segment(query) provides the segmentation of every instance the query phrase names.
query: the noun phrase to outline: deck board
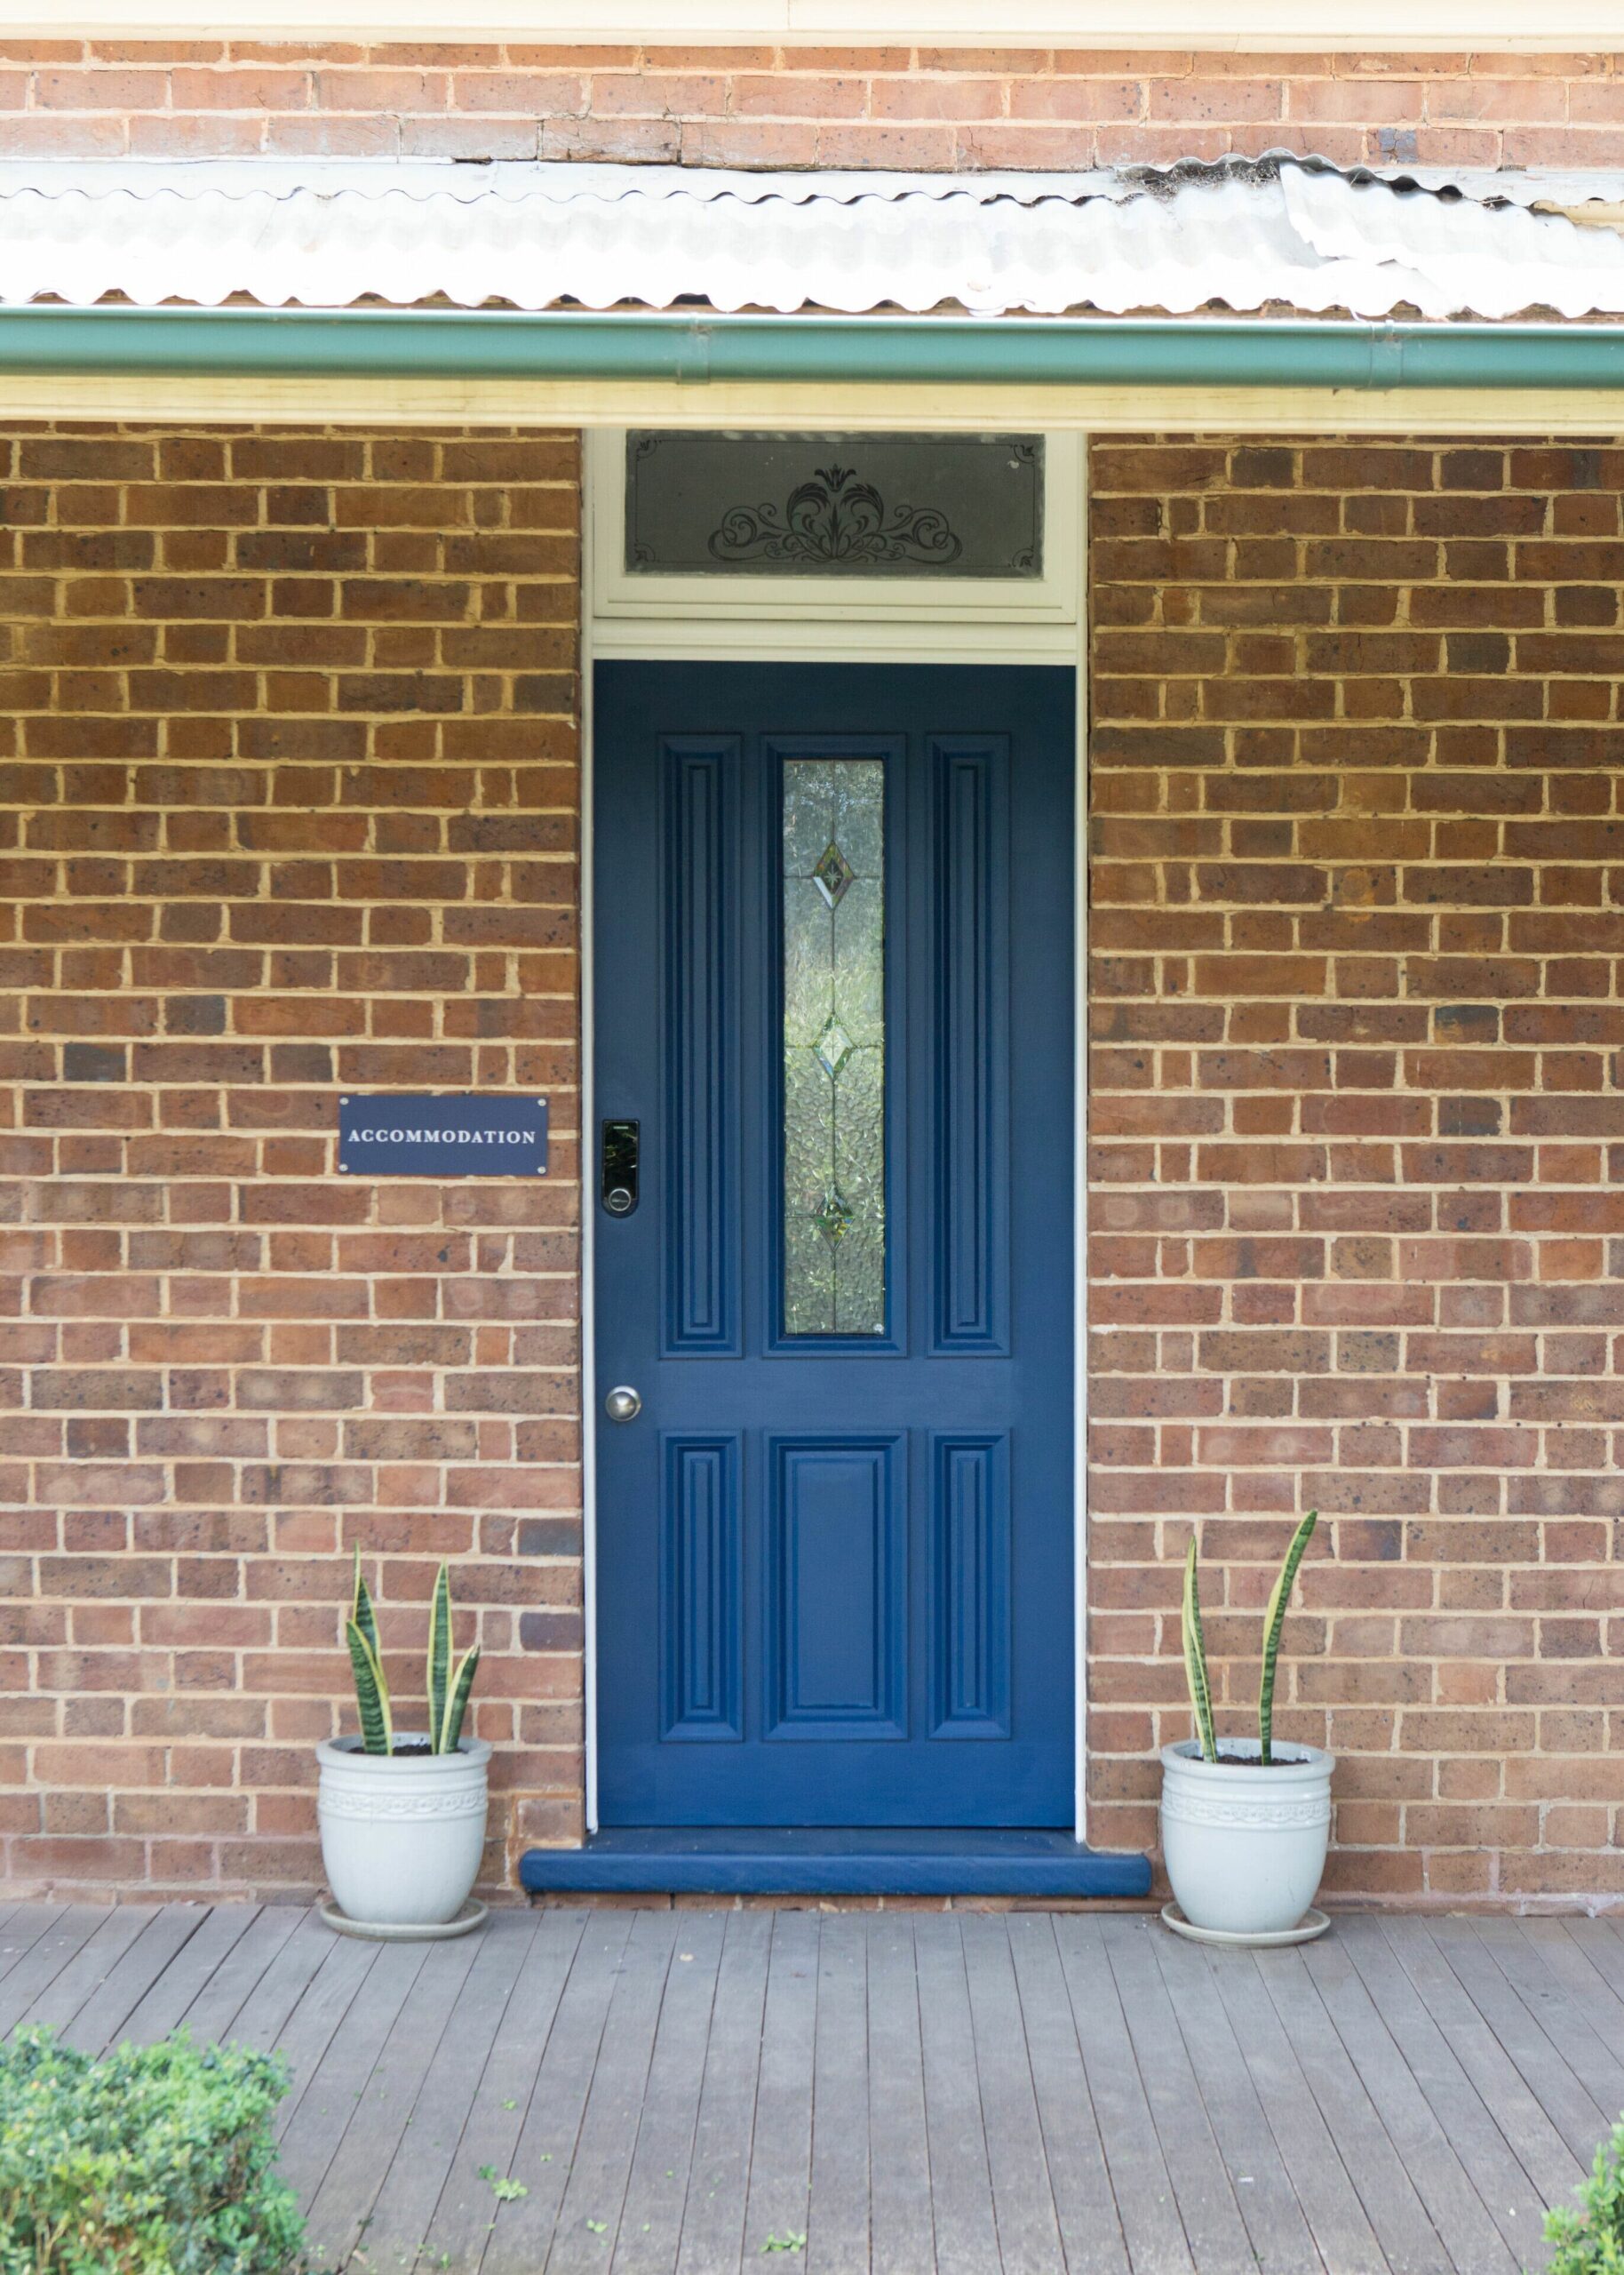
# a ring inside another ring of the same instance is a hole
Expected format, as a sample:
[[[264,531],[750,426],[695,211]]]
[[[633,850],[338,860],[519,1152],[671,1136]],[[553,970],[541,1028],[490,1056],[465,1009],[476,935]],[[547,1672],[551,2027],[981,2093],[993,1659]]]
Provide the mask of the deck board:
[[[275,1947],[251,1986],[237,1998],[235,1984],[227,1992],[224,1979],[235,1974],[235,1969],[222,1970],[222,1981],[195,1998],[185,2018],[195,2035],[207,2016],[217,2034],[264,2051],[277,2046],[292,2059],[285,2034],[318,1973],[327,1963],[346,1963],[353,1971],[368,1963],[366,1947],[358,1945],[344,1962],[333,1936],[314,1911],[300,1914],[292,1933]],[[227,2018],[223,2007],[236,1997],[235,2012]]]
[[[1351,1920],[1339,1923],[1338,1949],[1351,1963],[1418,2088],[1445,2132],[1518,2266],[1538,2263],[1543,2204],[1532,2181],[1459,2055],[1411,1985],[1381,1927],[1373,1920]]]
[[[1193,2263],[1175,2192],[1149,2104],[1097,1920],[1062,1914],[1054,1921],[1072,2016],[1122,2230],[1135,2275],[1188,2275]]]
[[[0,1982],[0,2035],[8,2034],[16,2025],[49,2020],[43,2008],[44,1996],[107,1917],[104,1907],[76,1904],[63,1908],[18,1957]]]
[[[1416,1922],[1421,1933],[1392,1938],[1413,1984],[1475,2073],[1496,2119],[1541,2193],[1548,2198],[1571,2185],[1609,2120],[1559,2062],[1548,2042],[1489,1968],[1471,1968],[1477,1997],[1486,1996],[1488,2008],[1482,2007],[1433,1940],[1428,1922]]]
[[[1020,2020],[1043,2130],[1052,2199],[1070,2275],[1128,2275],[1128,2258],[1071,2010],[1051,1920],[1042,1913],[1015,1913],[1007,1928],[1020,2002]]]
[[[820,1918],[816,1912],[794,1911],[775,1914],[766,1994],[745,2219],[744,2255],[748,2260],[768,2251],[771,2239],[785,2239],[808,2233]]]
[[[808,2275],[836,2275],[870,2263],[871,2129],[872,2113],[868,2044],[867,1939],[863,1918],[846,1913],[824,1920],[821,1936],[814,2078],[811,2195],[807,2258]]]
[[[317,2266],[341,2265],[363,2238],[382,2180],[424,2091],[437,2092],[439,2079],[428,2083],[439,2048],[477,1954],[466,1938],[427,1946],[364,2082],[359,2088],[339,2138],[319,2189],[309,2191],[309,2256]]]
[[[671,1970],[676,1963],[678,1918],[671,1912],[642,1911],[636,1915],[612,1997],[559,2213],[558,2229],[546,2264],[551,2275],[589,2275],[602,2266],[617,2244],[640,2124],[648,2103],[654,2049]]]
[[[1408,2071],[1368,1993],[1344,1952],[1333,1945],[1302,1955],[1302,1965],[1458,2275],[1517,2275],[1519,2263],[1509,2249],[1461,2160],[1445,2127]]]
[[[1540,2032],[1603,2112],[1615,2113],[1624,2107],[1624,2061],[1620,2060],[1624,2040],[1616,2026],[1609,2032],[1610,2006],[1604,2000],[1576,2002],[1533,1948],[1517,1933],[1515,1922],[1502,1923],[1511,1932],[1502,1937],[1475,1921],[1466,1924],[1471,1946],[1464,1946],[1452,1933],[1444,1943],[1446,1954],[1475,1945],[1479,1963],[1490,1962]]]
[[[290,2074],[289,2090],[277,2115],[278,2132],[284,2140],[314,2085],[321,2079],[325,2055],[386,1948],[333,1937],[329,1930],[327,1947],[283,2022],[276,2026],[273,2039],[256,2040],[251,2028],[243,2032],[244,2042],[273,2045],[286,2061]],[[267,1991],[265,2024],[269,2024],[273,1998],[287,1994],[285,1980]],[[300,1969],[310,1954],[303,1950],[296,1957]]]
[[[1257,2262],[1265,2269],[1301,2271],[1301,2275],[1327,2275],[1203,1952],[1182,1938],[1165,1936],[1152,1938],[1154,1955],[1176,2016],[1198,2092],[1222,2153]]]
[[[205,1911],[172,1959],[152,1977],[147,1988],[119,2026],[119,2037],[141,2045],[154,2042],[174,2030],[199,1996],[229,1975],[232,1956],[241,1940],[259,1924],[259,1908],[250,1904],[217,1905]],[[204,2035],[219,2037],[219,2031],[207,2031]]]
[[[722,2275],[740,2268],[773,1922],[768,1912],[733,1913],[727,1919],[677,2259],[678,2275]]]
[[[701,2087],[725,1928],[724,1913],[682,1914],[656,2033],[646,2097],[635,2127],[636,2135],[613,2263],[614,2275],[656,2275],[673,2267],[680,2239]]]
[[[172,1968],[187,1976],[187,1951],[192,1939],[213,1917],[208,1907],[174,1903],[153,1912],[143,1928],[104,1980],[75,2015],[63,2034],[87,2052],[100,2053],[117,2041],[137,2009]]]
[[[60,1925],[67,1907],[60,1904],[22,1903],[7,1906],[0,1930],[0,1979],[9,1976],[44,1936]]]
[[[1543,2265],[1542,2211],[1567,2196],[1624,2097],[1624,1926],[1607,1919],[1342,1915],[1318,1945],[1258,1954],[1198,1949],[1142,1914],[693,1908],[503,1911],[466,1942],[382,1946],[335,1937],[315,1913],[278,1906],[0,1904],[0,2030],[46,2021],[86,2047],[156,2038],[175,2025],[280,2052],[292,2077],[279,2118],[284,2169],[309,2215],[312,2265],[353,2275],[740,2275],[778,2259],[811,2275],[1511,2275]],[[503,2202],[491,2183],[512,2176],[526,2192]]]
[[[494,2199],[481,2168],[510,2175],[529,2118],[531,2100],[559,2008],[581,1945],[587,1914],[560,1910],[540,1915],[505,2008],[426,2228],[423,2263],[433,2268],[477,2268],[494,2214]]]
[[[469,1968],[439,2043],[425,2066],[424,2082],[396,2142],[386,2170],[379,2159],[376,2198],[365,2238],[368,2267],[399,2274],[426,2235],[461,2147],[514,1990],[535,1942],[537,1921],[515,1912],[498,1914],[474,1944]]]
[[[916,1922],[915,1933],[937,2275],[984,2275],[985,2270],[1000,2268],[988,2147],[977,2072],[959,1919],[951,1915],[922,1915]]]
[[[322,2188],[361,2110],[374,2070],[397,2018],[421,1972],[445,1947],[421,1944],[385,1944],[329,2040],[295,2112],[282,2134],[282,2163],[285,2175],[306,2204],[320,2202]]]
[[[1005,2275],[1065,2275],[1065,2263],[1030,2059],[1022,2027],[1019,1997],[1005,1919],[968,1914],[960,1924],[999,2246]]]
[[[237,2025],[245,2006],[306,1916],[297,1907],[283,1905],[263,1908],[236,1904],[218,1907],[216,1917],[227,1912],[243,1915],[225,1958],[216,1958],[212,1971],[195,1988],[188,1983],[185,2002],[174,2017],[176,2026],[185,2026],[197,2040],[219,2040],[240,2033]],[[155,1986],[146,2003],[155,2015],[164,1998],[167,1977]]]
[[[1266,1992],[1273,1961],[1264,1957],[1258,1965],[1246,1953],[1212,1950],[1204,1955],[1321,2257],[1335,2275],[1391,2275],[1390,2268],[1339,2149],[1306,2080],[1291,2042]]]
[[[912,1916],[902,1912],[864,1922],[867,1965],[870,2199],[868,2208],[872,2275],[929,2275],[935,2264],[929,2148],[926,2115],[922,2046]]]
[[[30,2003],[27,2019],[55,2029],[71,2042],[79,2042],[75,2025],[81,2012],[102,1993],[132,1947],[161,1917],[159,1907],[128,1905],[101,1911],[90,1936]]]
[[[490,2234],[482,2262],[470,2255],[468,2266],[482,2265],[491,2275],[539,2275],[551,2248],[611,2008],[621,1976],[635,1915],[604,1912],[589,1914],[546,2039],[521,2132],[506,2174],[528,2192],[514,2201],[498,2204],[491,2187],[483,2199],[490,2214]]]
[[[1225,2275],[1249,2275],[1255,2259],[1238,2202],[1195,2079],[1163,1976],[1155,1960],[1151,1937],[1161,1934],[1159,1923],[1132,1918],[1101,1922],[1102,1942],[1196,2265]]]
[[[1391,2266],[1402,2275],[1453,2275],[1452,2263],[1399,2155],[1298,1954],[1290,1953],[1266,1969],[1259,1991],[1273,2003],[1313,2095]]]
[[[1624,1932],[1611,1920],[1569,1918],[1562,1922],[1566,1931],[1582,1951],[1596,1971],[1620,1996],[1624,1996]]]
[[[1539,1917],[1510,1923],[1517,1933],[1536,1951],[1543,1964],[1590,2016],[1610,2043],[1616,2044],[1624,2039],[1624,1996],[1605,1974],[1598,1970],[1560,1918]]]

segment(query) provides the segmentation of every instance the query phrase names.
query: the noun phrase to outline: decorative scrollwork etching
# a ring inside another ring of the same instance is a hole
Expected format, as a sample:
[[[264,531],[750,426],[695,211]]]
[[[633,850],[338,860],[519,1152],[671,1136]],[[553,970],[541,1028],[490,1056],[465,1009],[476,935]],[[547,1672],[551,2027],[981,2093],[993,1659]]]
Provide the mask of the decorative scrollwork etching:
[[[907,564],[927,568],[943,566],[959,558],[963,545],[941,509],[901,504],[888,510],[878,488],[857,478],[856,469],[832,465],[794,489],[782,508],[769,502],[730,507],[708,539],[709,552],[719,562],[792,561],[816,568]]]

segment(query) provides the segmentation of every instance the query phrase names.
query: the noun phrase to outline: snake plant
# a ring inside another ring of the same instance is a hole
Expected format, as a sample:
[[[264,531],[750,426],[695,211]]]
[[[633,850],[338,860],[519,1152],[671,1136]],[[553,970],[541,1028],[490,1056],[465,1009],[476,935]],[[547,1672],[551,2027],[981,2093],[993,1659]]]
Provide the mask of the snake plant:
[[[453,1670],[451,1663],[451,1608],[448,1565],[443,1561],[437,1574],[432,1599],[426,1683],[429,1752],[437,1755],[457,1751],[466,1704],[480,1657],[479,1647],[471,1647]],[[387,1756],[394,1751],[392,1701],[384,1667],[373,1603],[362,1573],[360,1549],[356,1547],[352,1603],[346,1631],[359,1708],[363,1752]]]
[[[1185,1671],[1203,1758],[1215,1762],[1217,1752],[1198,1595],[1197,1541],[1191,1535],[1185,1566],[1181,1623]]]
[[[372,1601],[362,1574],[360,1547],[356,1545],[352,1608],[345,1628],[358,1702],[363,1752],[387,1756],[393,1752],[393,1724],[389,1688],[383,1668],[381,1649]]]
[[[1261,1767],[1270,1767],[1273,1760],[1273,1707],[1279,1645],[1285,1616],[1302,1558],[1317,1523],[1318,1512],[1310,1510],[1296,1529],[1265,1611],[1258,1710]],[[1203,1760],[1216,1763],[1218,1753],[1198,1593],[1197,1542],[1191,1537],[1185,1563],[1181,1624],[1186,1677]]]

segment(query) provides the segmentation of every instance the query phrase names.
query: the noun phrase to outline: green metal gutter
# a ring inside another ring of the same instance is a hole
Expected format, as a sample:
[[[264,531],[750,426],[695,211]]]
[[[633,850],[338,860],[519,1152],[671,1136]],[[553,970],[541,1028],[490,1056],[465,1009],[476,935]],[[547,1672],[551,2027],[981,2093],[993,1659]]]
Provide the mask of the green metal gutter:
[[[1580,324],[1444,324],[1187,318],[1096,319],[885,315],[856,317],[376,309],[0,307],[0,373],[95,372],[225,377],[349,376],[521,379],[634,379],[692,383],[772,381],[1152,386],[1257,386],[1370,390],[1458,388],[1624,388],[1624,327]]]

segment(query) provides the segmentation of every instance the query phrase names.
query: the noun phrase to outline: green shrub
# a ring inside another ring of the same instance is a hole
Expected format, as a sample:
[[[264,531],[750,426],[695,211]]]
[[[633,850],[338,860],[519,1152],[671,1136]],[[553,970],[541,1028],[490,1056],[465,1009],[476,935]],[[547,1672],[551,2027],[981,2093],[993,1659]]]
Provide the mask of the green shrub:
[[[1579,2207],[1551,2210],[1545,2222],[1546,2240],[1552,2247],[1547,2275],[1624,2275],[1624,2118],[1620,2119],[1608,2140],[1597,2148],[1591,2177],[1578,2187]]]
[[[299,2261],[303,2228],[291,2191],[276,2173],[269,2116],[287,2087],[281,2063],[243,2048],[195,2047],[184,2032],[147,2048],[124,2046],[100,2060],[60,2044],[49,2031],[30,2030],[0,2051],[0,2275],[281,2275]]]

